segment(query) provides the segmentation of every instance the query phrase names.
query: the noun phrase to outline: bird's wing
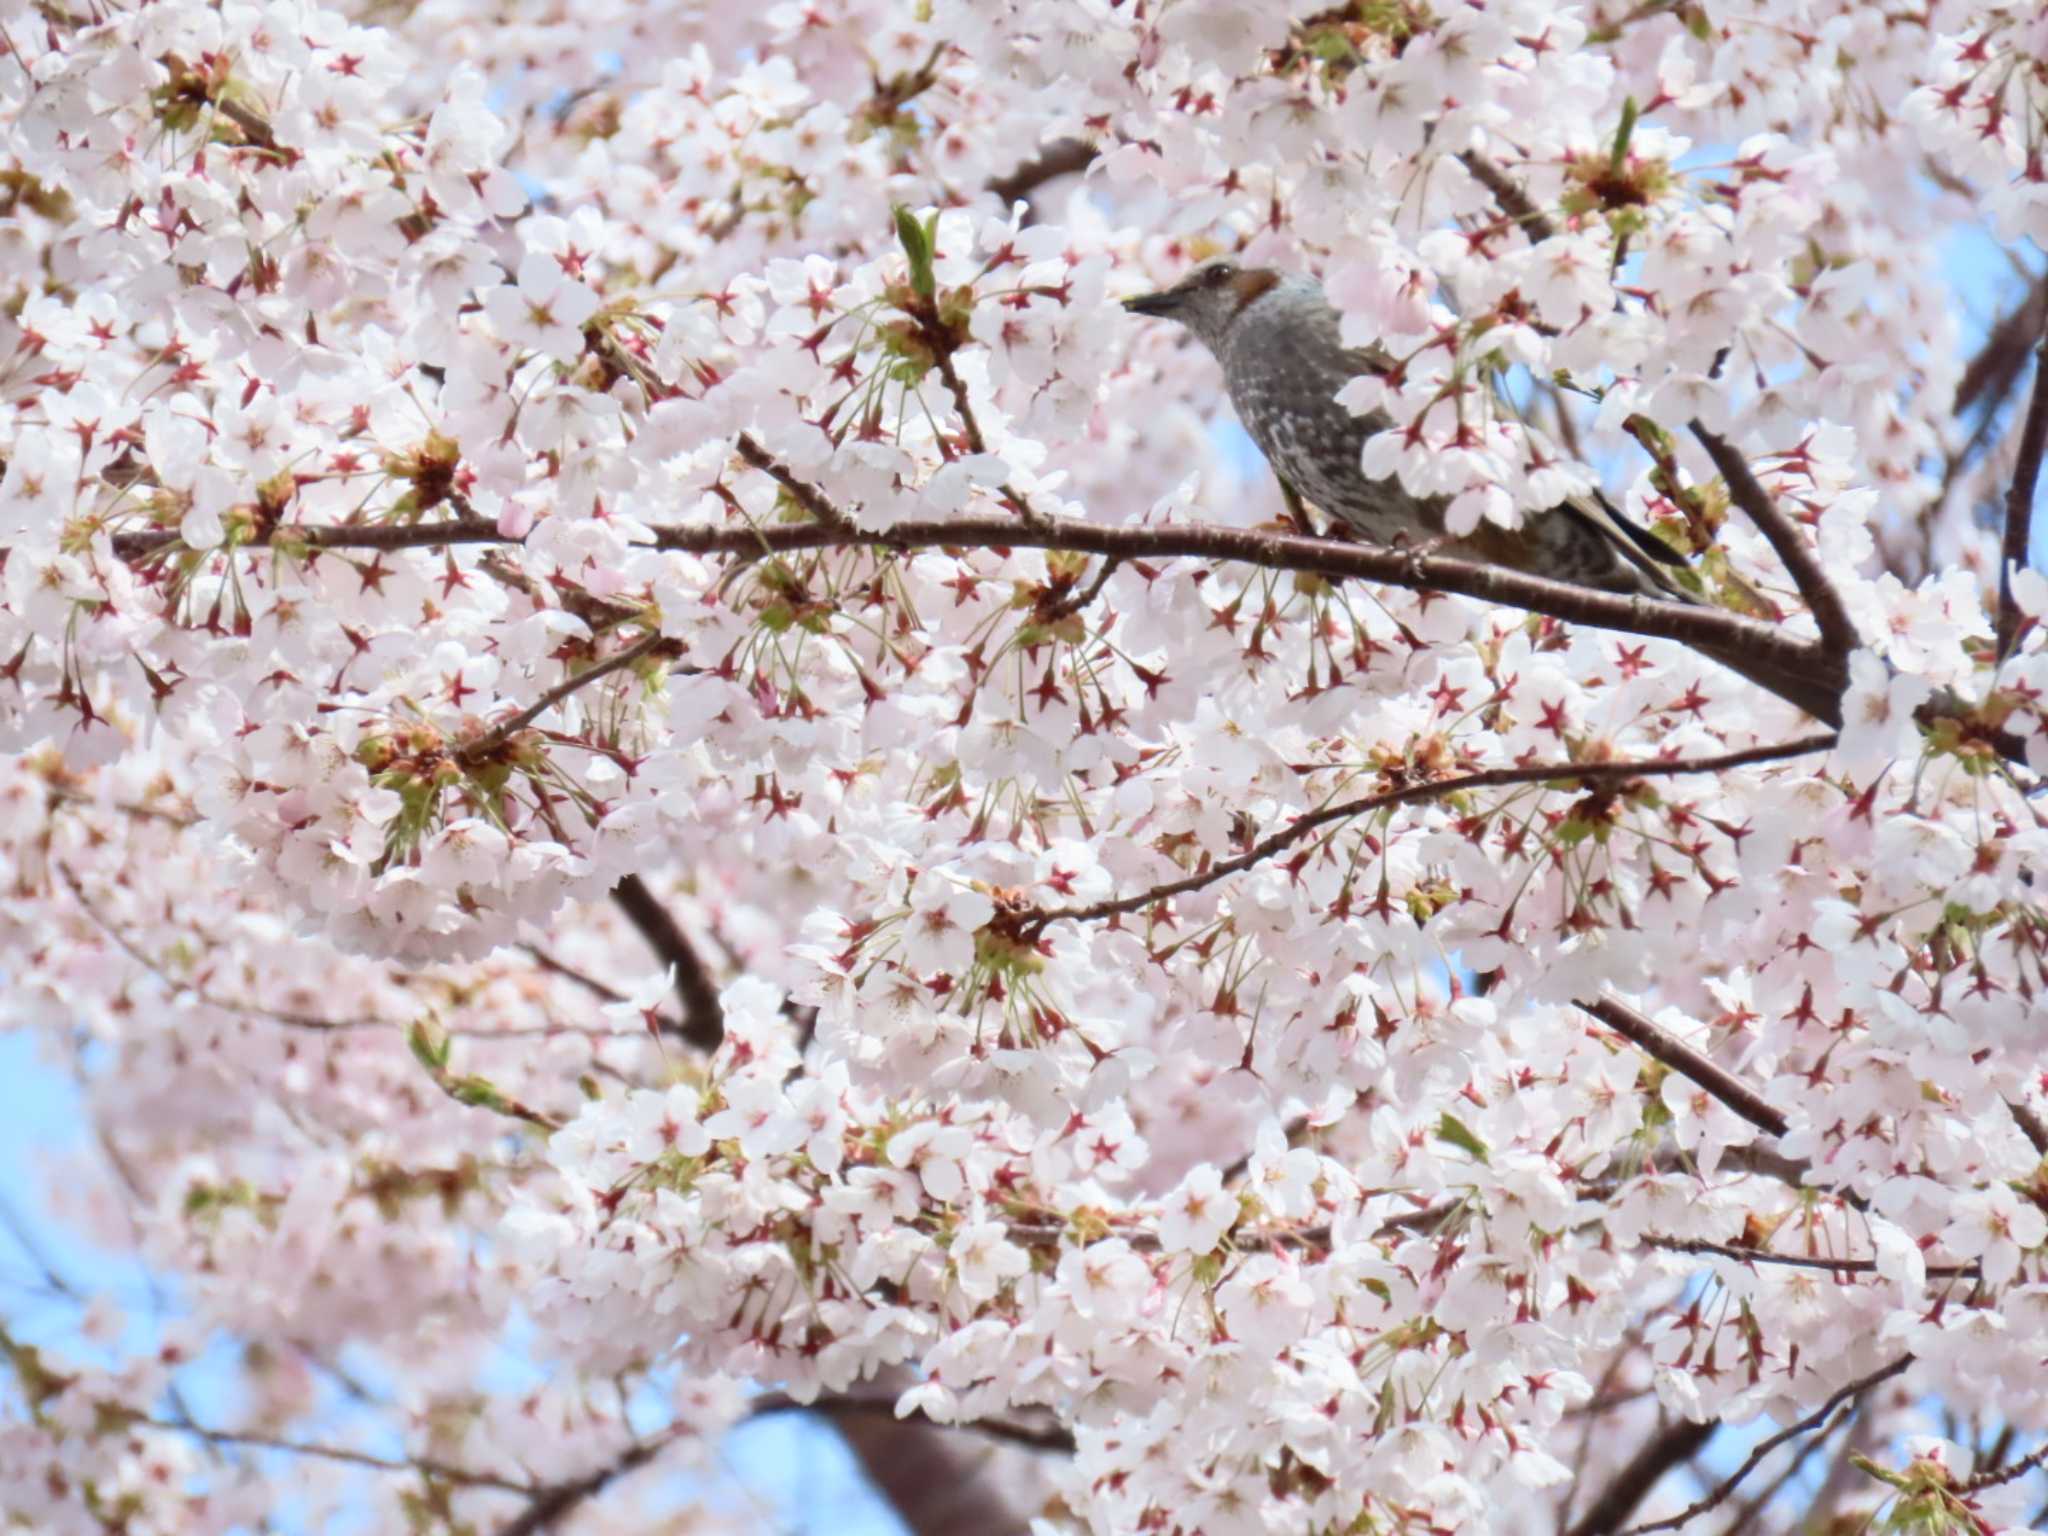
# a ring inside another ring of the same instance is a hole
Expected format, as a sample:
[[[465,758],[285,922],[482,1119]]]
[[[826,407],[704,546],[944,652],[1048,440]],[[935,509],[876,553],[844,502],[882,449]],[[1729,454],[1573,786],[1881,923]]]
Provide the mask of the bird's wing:
[[[1576,496],[1558,506],[1549,516],[1562,517],[1595,535],[1618,561],[1617,576],[1624,570],[1633,571],[1638,589],[1645,595],[1683,602],[1697,602],[1699,597],[1675,576],[1675,570],[1690,570],[1690,562],[1654,533],[1624,515],[1597,488],[1586,495]]]

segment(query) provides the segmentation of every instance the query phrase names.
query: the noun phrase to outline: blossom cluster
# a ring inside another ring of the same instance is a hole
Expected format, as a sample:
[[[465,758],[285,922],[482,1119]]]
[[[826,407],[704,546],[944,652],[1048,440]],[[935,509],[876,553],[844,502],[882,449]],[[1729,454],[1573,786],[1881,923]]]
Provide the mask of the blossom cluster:
[[[766,1392],[831,1401],[888,1379],[898,1411],[969,1431],[1024,1416],[1054,1441],[1060,1529],[1232,1532],[1536,1528],[1674,1418],[1790,1424],[1848,1393],[1893,1437],[1933,1429],[1926,1400],[2033,1435],[2048,1427],[2048,1100],[2039,1063],[2048,958],[2036,776],[2048,769],[2048,580],[2001,573],[1993,528],[2019,449],[1984,452],[1953,413],[1967,371],[1937,235],[1988,214],[2002,240],[2041,233],[2045,38],[2030,6],[1941,0],[1907,17],[1848,0],[1639,4],[798,0],[752,8],[454,0],[340,12],[297,0],[0,7],[0,743],[0,1007],[84,1084],[89,1230],[176,1283],[187,1333],[138,1365],[0,1331],[20,1410],[0,1431],[0,1501],[55,1530],[226,1530],[265,1514],[262,1474],[216,1457],[176,1391],[202,1341],[239,1340],[248,1442],[323,1468],[305,1507],[476,1525],[583,1487],[593,1529],[636,1529],[632,1485],[708,1447]],[[1318,570],[1269,477],[1227,437],[1213,362],[1118,304],[1214,253],[1319,273],[1349,335],[1398,361],[1341,398],[1390,417],[1364,465],[1502,528],[1595,486],[1691,558],[1700,601],[1847,680],[1835,730],[1672,638]],[[2017,1483],[1974,1486],[1968,1449],[1899,1440],[1849,1504],[2013,1526]],[[321,1417],[341,1398],[389,1408],[375,1454],[327,1442]],[[479,1386],[511,1336],[555,1373],[523,1393]],[[1779,526],[1757,519],[1707,444],[1730,443]]]

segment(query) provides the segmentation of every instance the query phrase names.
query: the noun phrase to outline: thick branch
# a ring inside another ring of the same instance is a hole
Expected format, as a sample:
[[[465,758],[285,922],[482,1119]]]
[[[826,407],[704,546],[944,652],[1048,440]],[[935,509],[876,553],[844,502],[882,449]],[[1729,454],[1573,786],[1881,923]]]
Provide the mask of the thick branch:
[[[1652,1532],[1679,1528],[1725,1501],[1762,1461],[1784,1443],[1827,1422],[1838,1407],[1909,1369],[1915,1357],[1907,1353],[1867,1376],[1844,1385],[1811,1414],[1758,1444],[1737,1470],[1704,1497],[1675,1516],[1629,1528],[1623,1536],[1646,1536]]]
[[[829,1413],[832,1424],[912,1536],[1027,1536],[1031,1511],[1041,1502],[1029,1493],[1036,1460],[1021,1451],[964,1438],[957,1430],[917,1419],[901,1420],[861,1407]],[[884,1370],[873,1390],[877,1396],[899,1392],[914,1383],[908,1368],[898,1366]]]
[[[900,1421],[926,1428],[952,1429],[1036,1451],[1070,1454],[1076,1449],[1071,1432],[1057,1425],[1039,1426],[998,1419],[963,1420],[955,1424],[939,1424],[924,1417]],[[842,1415],[869,1415],[897,1421],[894,1396],[877,1393],[825,1395],[806,1403],[775,1392],[751,1401],[750,1414],[757,1417],[795,1411],[812,1411],[831,1417]]]
[[[502,534],[495,520],[481,517],[462,517],[436,521],[413,521],[353,524],[283,524],[254,531],[243,541],[213,553],[231,554],[244,550],[276,547],[327,550],[387,551],[485,543],[517,546],[521,541]],[[131,564],[185,548],[178,532],[172,528],[115,533],[109,542],[115,557]]]
[[[1027,200],[1047,183],[1060,177],[1084,171],[1096,157],[1097,149],[1084,140],[1068,139],[1051,144],[1007,174],[990,180],[986,187],[1008,207],[1021,199]]]
[[[2020,631],[2021,616],[2012,592],[2011,572],[2027,566],[2035,491],[2042,464],[2044,443],[2048,443],[2048,336],[2034,348],[2035,380],[2019,443],[2013,481],[2007,493],[2001,554],[1997,635],[1997,657],[2001,662],[2010,654]]]
[[[673,525],[655,528],[655,547],[699,553],[747,556],[844,547],[989,549],[1041,548],[1156,562],[1177,557],[1244,564],[1463,595],[1595,627],[1656,637],[1741,656],[1759,666],[1796,673],[1827,666],[1823,648],[1729,611],[1603,592],[1475,562],[1318,538],[1203,524],[1129,525],[1044,516],[1029,524],[997,517],[902,521],[880,530],[853,527],[842,521],[769,526]],[[314,549],[431,547],[464,543],[510,543],[488,519],[453,519],[438,523],[370,526],[294,525],[257,535],[239,549],[263,547],[280,538]],[[142,559],[178,542],[175,532],[117,535],[114,551],[124,559]]]
[[[1957,416],[1965,415],[1981,402],[1986,416],[1995,415],[2011,392],[2032,349],[2029,338],[2048,328],[2048,273],[2036,279],[2016,305],[1994,323],[1981,349],[1967,364],[1958,383],[1953,408]]]
[[[1615,1000],[1604,998],[1591,1002],[1581,1001],[1576,1005],[1643,1050],[1647,1054],[1687,1078],[1745,1120],[1775,1136],[1783,1136],[1790,1127],[1784,1116],[1752,1089],[1700,1053],[1687,1046],[1638,1013]]]
[[[1777,506],[1755,476],[1747,458],[1725,440],[1694,419],[1689,428],[1708,453],[1729,488],[1731,497],[1767,539],[1815,617],[1824,644],[1832,655],[1843,658],[1858,647],[1860,640],[1841,596],[1821,566],[1816,554],[1794,523]]]
[[[676,989],[685,1013],[678,1032],[687,1042],[708,1052],[716,1050],[723,1040],[723,1014],[716,984],[691,942],[666,907],[637,875],[627,875],[612,889],[613,900],[661,961],[674,968]]]
[[[1619,1471],[1582,1518],[1571,1527],[1569,1536],[1607,1536],[1618,1529],[1668,1470],[1684,1463],[1700,1452],[1720,1427],[1718,1418],[1701,1422],[1677,1420],[1653,1435]]]
[[[1472,789],[1549,782],[1595,782],[1718,772],[1741,766],[1830,750],[1836,739],[1832,732],[1798,739],[1794,742],[1693,759],[1543,764],[1488,769],[1327,806],[1304,815],[1236,857],[1189,876],[1133,895],[1081,907],[1054,908],[1033,914],[1028,921],[1038,928],[1059,920],[1090,921],[1140,911],[1168,898],[1198,890],[1264,861],[1330,823],[1406,803],[1434,799]]]

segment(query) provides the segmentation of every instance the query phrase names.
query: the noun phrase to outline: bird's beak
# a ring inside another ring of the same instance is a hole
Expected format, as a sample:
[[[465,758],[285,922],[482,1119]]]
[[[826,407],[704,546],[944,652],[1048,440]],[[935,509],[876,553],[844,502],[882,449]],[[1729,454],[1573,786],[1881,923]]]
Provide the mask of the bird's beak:
[[[1147,316],[1170,316],[1179,303],[1180,295],[1171,290],[1167,290],[1126,298],[1122,306],[1130,313]]]

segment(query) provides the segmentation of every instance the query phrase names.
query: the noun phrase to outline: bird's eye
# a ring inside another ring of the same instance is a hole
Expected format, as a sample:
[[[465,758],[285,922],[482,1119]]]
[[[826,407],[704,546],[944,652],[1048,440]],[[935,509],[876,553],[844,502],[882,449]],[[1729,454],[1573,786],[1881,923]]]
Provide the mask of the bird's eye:
[[[1238,276],[1238,270],[1232,263],[1222,262],[1209,268],[1204,276],[1205,284],[1212,287],[1221,286]]]

